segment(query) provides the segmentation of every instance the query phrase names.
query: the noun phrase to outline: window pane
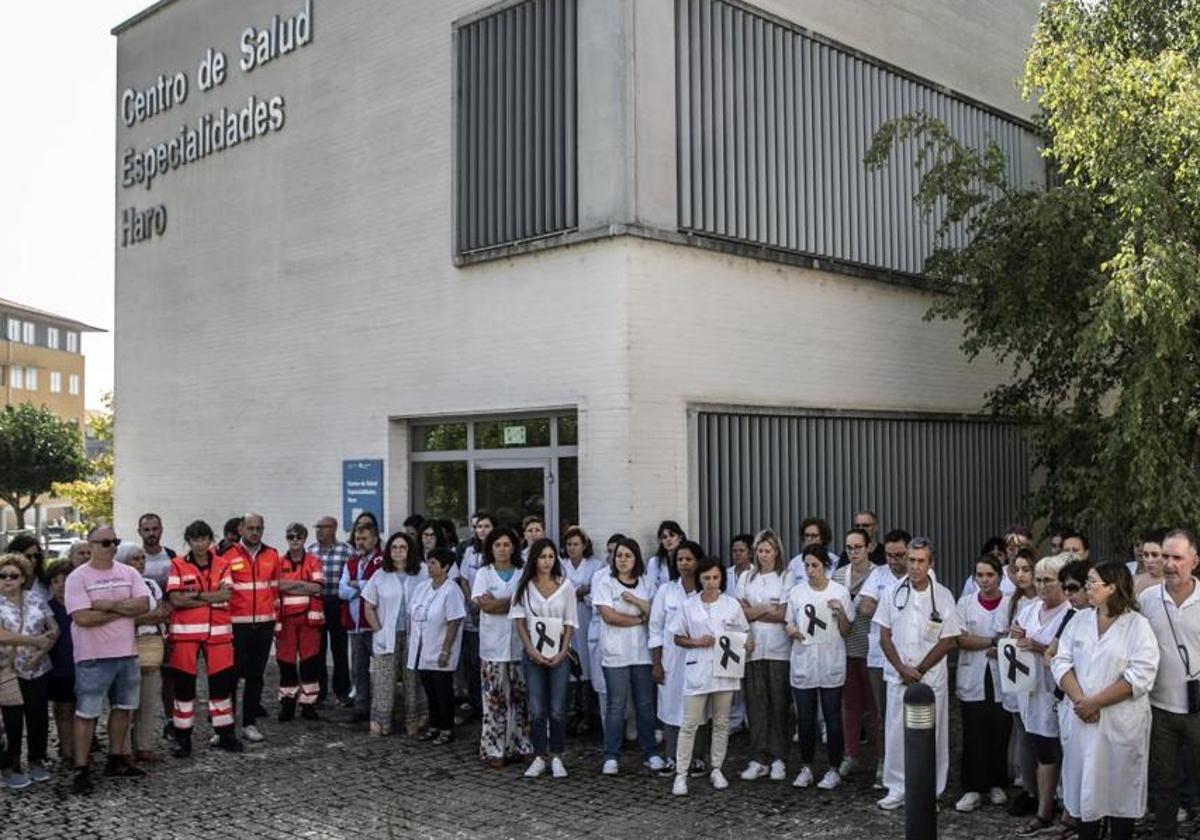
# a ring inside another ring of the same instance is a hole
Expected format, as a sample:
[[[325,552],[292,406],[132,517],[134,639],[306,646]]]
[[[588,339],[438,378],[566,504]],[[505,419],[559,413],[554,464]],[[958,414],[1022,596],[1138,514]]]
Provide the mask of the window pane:
[[[550,418],[538,418],[537,419],[481,422],[475,424],[475,449],[495,449],[529,447],[550,446]]]
[[[578,458],[574,457],[559,458],[558,465],[559,480],[558,484],[560,525],[558,531],[560,536],[568,526],[581,524],[578,520],[579,513],[578,490]],[[598,539],[604,539],[599,535],[591,534],[594,546]]]
[[[467,427],[465,423],[413,426],[413,434],[412,447],[413,451],[442,451],[465,450],[467,446]]]
[[[412,511],[430,518],[451,519],[459,528],[464,528],[468,520],[467,463],[463,461],[446,462],[412,462]]]
[[[563,446],[568,445],[578,445],[578,423],[577,416],[573,415],[569,417],[560,417],[557,419],[558,427],[558,444]]]

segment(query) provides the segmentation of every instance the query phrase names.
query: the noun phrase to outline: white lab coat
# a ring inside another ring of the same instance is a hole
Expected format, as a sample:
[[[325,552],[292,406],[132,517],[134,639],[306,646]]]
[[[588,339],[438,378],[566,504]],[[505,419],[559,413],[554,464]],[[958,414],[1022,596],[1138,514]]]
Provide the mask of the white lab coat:
[[[602,658],[600,648],[601,627],[602,621],[599,611],[594,605],[594,596],[604,577],[610,576],[611,571],[608,563],[603,563],[590,577],[590,592],[582,601],[589,611],[589,619],[586,628],[590,678],[594,689],[601,695],[606,694],[606,685],[602,669]]]
[[[737,598],[747,600],[752,606],[775,605],[786,605],[793,583],[791,572],[761,574],[753,567],[739,578],[737,589]],[[751,625],[754,648],[748,657],[749,661],[769,660],[790,661],[790,641],[782,623],[762,621],[754,621]]]
[[[940,640],[960,635],[956,601],[950,591],[932,579],[924,592],[915,591],[906,579],[900,579],[879,603],[872,622],[891,630],[892,640],[898,654],[905,664],[916,666]],[[891,795],[903,797],[904,791],[904,695],[906,688],[890,661],[885,661],[884,678],[887,683],[887,711],[885,723],[885,756],[883,783]],[[937,796],[944,792],[948,775],[949,753],[948,683],[946,657],[944,657],[923,676],[921,681],[933,688],[935,695]],[[930,623],[935,610],[941,619],[940,624]]]
[[[1156,638],[1148,621],[1140,613],[1129,611],[1119,616],[1102,636],[1098,635],[1097,610],[1086,610],[1075,615],[1059,640],[1058,651],[1051,664],[1054,679],[1060,684],[1064,675],[1072,670],[1085,696],[1094,695],[1121,678],[1131,686],[1133,697],[1102,709],[1097,723],[1086,723],[1078,718],[1068,698],[1059,704],[1058,715],[1063,746],[1062,785],[1065,807],[1072,816],[1089,822],[1108,816],[1138,819],[1145,813],[1151,715],[1148,693],[1155,681],[1160,655]]]
[[[600,650],[603,667],[614,668],[651,664],[649,651],[647,625],[618,626],[601,620],[600,633]],[[638,608],[622,599],[622,593],[629,592],[640,599],[652,602],[656,588],[647,576],[641,576],[633,587],[627,587],[616,577],[609,573],[593,579],[599,583],[593,591],[593,606],[599,611],[600,606],[608,606],[618,613],[634,616],[639,614]]]
[[[846,674],[846,643],[840,632],[835,632],[827,642],[806,644],[799,640],[791,639],[790,664],[790,685],[798,689],[835,688],[844,685]],[[855,609],[846,586],[830,579],[823,590],[814,590],[810,585],[793,587],[788,598],[785,627],[794,625],[803,633],[806,627],[805,605],[823,606],[832,600],[840,601],[849,622],[854,623]],[[836,626],[837,616],[830,609],[830,619]]]
[[[465,603],[461,589],[455,582],[447,578],[438,588],[433,588],[431,581],[426,580],[417,587],[413,600],[409,607],[409,634],[407,668],[420,670],[455,671],[461,652],[462,636],[461,628],[455,635],[447,667],[440,666],[438,661],[447,632],[448,622],[466,617]]]
[[[996,659],[987,657],[987,650],[965,650],[959,649],[956,679],[956,695],[962,702],[980,702],[986,699],[984,679],[985,670],[990,672],[996,702],[1001,702],[1000,677]],[[963,634],[991,638],[1007,629],[1001,626],[1006,622],[1009,598],[1004,595],[995,610],[984,609],[976,593],[960,597],[957,607],[959,622]]]
[[[592,681],[591,664],[591,623],[592,611],[590,595],[577,599],[577,615],[580,631],[573,633],[571,645],[579,657],[582,670],[582,681]],[[576,568],[568,558],[561,561],[562,568],[577,590],[586,585],[590,587],[594,576],[600,569],[607,569],[607,565],[604,561],[594,558],[584,558]]]
[[[520,640],[507,613],[492,614],[479,610],[478,630],[479,636],[479,658],[488,662],[515,662],[521,660],[522,648]],[[493,564],[488,563],[475,571],[471,588],[472,602],[486,593],[499,600],[511,600],[521,578],[521,570],[514,568],[507,582],[500,576]]]
[[[664,672],[664,681],[658,691],[657,715],[662,724],[679,727],[683,722],[683,695],[685,651],[675,644],[673,632],[669,629],[689,596],[679,581],[672,581],[659,588],[654,597],[648,628],[648,645],[651,649],[662,648],[661,661]]]
[[[700,593],[694,593],[685,600],[682,610],[675,614],[667,628],[668,633],[697,639],[707,635],[716,638],[729,631],[749,632],[749,625],[740,604],[730,596],[722,594],[713,603],[705,604]],[[741,681],[735,678],[713,676],[714,657],[720,653],[715,645],[707,648],[689,648],[683,651],[684,669],[683,692],[685,696],[695,696],[739,689]]]
[[[1027,732],[1045,737],[1057,738],[1059,734],[1057,703],[1054,693],[1057,686],[1042,656],[1038,656],[1034,667],[1037,678],[1034,691],[1017,693],[1016,698],[1023,726]],[[1025,631],[1027,637],[1043,645],[1049,645],[1056,637],[1062,623],[1073,611],[1066,601],[1042,623],[1040,615],[1042,604],[1041,599],[1033,599],[1022,606],[1015,622]]]

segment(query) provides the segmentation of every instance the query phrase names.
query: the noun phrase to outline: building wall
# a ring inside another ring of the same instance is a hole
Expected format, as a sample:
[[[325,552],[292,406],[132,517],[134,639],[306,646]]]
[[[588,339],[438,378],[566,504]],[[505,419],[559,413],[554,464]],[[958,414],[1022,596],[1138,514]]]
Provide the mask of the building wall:
[[[85,361],[83,355],[0,339],[0,363],[5,369],[0,393],[4,398],[4,405],[26,403],[46,406],[62,417],[76,421],[82,430],[85,417],[84,390]],[[37,387],[33,391],[27,387],[16,389],[12,387],[11,369],[17,366],[37,369]],[[62,374],[61,393],[52,393],[50,389],[51,372],[57,372]],[[79,386],[75,395],[69,394],[69,382],[72,375],[79,376]]]

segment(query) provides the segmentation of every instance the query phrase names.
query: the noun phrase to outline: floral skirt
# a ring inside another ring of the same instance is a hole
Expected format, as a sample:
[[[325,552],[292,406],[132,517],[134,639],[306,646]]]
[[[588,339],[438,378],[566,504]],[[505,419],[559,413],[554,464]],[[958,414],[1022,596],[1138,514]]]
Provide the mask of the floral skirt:
[[[511,759],[527,757],[532,754],[527,703],[527,691],[520,662],[495,662],[480,660],[481,680],[482,717],[480,740],[480,759]]]

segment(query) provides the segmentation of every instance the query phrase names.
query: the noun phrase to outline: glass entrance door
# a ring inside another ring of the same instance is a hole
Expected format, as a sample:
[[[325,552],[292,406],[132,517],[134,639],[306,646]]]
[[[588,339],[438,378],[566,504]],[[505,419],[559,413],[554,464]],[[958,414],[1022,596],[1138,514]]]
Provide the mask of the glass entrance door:
[[[475,508],[491,511],[500,526],[511,526],[519,532],[522,519],[526,516],[536,514],[549,523],[555,522],[555,511],[551,510],[554,495],[550,491],[552,480],[551,463],[549,459],[531,460],[475,461]]]

